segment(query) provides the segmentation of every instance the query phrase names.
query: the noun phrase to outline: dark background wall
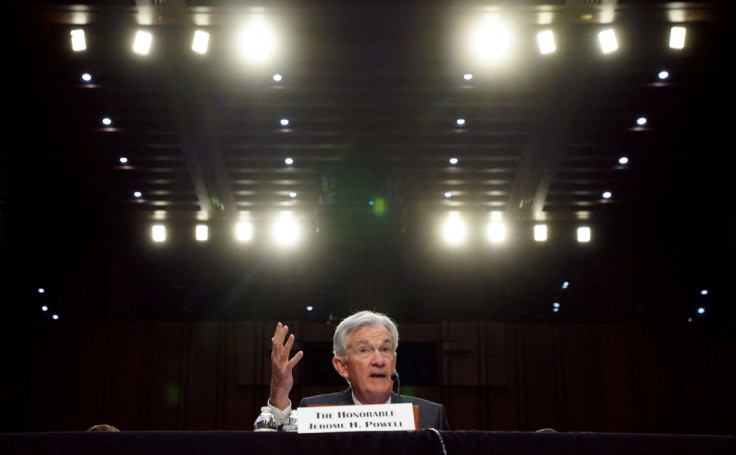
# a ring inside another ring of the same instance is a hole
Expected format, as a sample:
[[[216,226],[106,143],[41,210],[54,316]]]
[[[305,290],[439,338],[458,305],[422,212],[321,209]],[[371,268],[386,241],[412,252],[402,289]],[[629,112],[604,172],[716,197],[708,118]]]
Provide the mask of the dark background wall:
[[[561,431],[580,431],[736,434],[734,383],[736,379],[736,336],[732,328],[692,325],[447,322],[403,325],[398,364],[402,379],[402,392],[444,403],[452,428],[458,430],[534,430],[549,426]],[[271,321],[254,322],[60,323],[1,324],[0,424],[2,432],[81,430],[104,421],[124,430],[249,430],[258,409],[267,400],[269,375],[269,339],[275,324]],[[307,355],[297,368],[292,400],[297,402],[302,396],[341,389],[341,379],[331,370],[329,347],[333,324],[290,322]]]

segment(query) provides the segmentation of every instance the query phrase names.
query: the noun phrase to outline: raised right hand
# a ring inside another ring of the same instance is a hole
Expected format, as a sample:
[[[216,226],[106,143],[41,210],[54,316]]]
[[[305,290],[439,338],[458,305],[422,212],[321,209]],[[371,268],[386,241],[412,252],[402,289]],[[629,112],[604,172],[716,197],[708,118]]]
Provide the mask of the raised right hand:
[[[271,405],[283,410],[289,405],[289,394],[293,386],[293,368],[300,361],[303,356],[303,352],[299,351],[289,358],[294,342],[295,338],[293,334],[287,336],[288,332],[288,327],[279,322],[276,327],[272,340],[271,365],[272,369],[270,399]]]

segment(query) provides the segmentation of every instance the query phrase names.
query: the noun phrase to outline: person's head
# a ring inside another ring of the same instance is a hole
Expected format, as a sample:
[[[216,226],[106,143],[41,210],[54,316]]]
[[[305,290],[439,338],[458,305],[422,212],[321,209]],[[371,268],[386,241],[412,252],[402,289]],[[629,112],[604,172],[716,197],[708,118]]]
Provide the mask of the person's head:
[[[395,372],[396,360],[396,350],[398,346],[399,337],[396,324],[384,314],[367,311],[362,311],[349,316],[340,323],[336,329],[333,338],[333,364],[338,373],[349,382],[358,400],[365,404],[375,404],[387,402],[394,384],[390,376]]]
[[[99,425],[94,425],[87,430],[88,431],[96,431],[115,432],[119,432],[119,430],[115,427],[111,425],[107,424],[97,424]]]

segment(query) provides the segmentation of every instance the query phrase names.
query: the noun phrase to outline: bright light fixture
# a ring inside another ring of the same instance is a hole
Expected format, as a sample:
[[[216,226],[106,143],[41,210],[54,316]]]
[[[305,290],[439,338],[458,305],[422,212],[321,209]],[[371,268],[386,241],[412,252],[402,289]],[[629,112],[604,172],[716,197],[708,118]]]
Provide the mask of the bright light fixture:
[[[300,230],[297,221],[291,212],[281,212],[274,221],[272,227],[272,238],[275,243],[280,246],[287,247],[292,246],[297,243],[300,237]]]
[[[196,30],[193,37],[192,46],[192,50],[200,54],[206,54],[208,49],[210,34],[204,31]]]
[[[138,31],[135,36],[133,51],[139,54],[143,55],[147,55],[150,51],[151,46],[152,42],[152,34],[148,32],[144,31]]]
[[[503,222],[499,221],[492,221],[488,224],[486,233],[488,240],[492,243],[499,243],[503,242],[506,238],[506,227]]]
[[[456,121],[456,125],[460,127],[465,125],[466,124],[466,120],[463,118],[458,118]]]
[[[671,28],[670,32],[669,47],[673,49],[683,49],[685,46],[686,28],[681,26],[675,26]]]
[[[556,48],[556,44],[554,34],[551,30],[545,30],[537,33],[537,40],[538,46],[540,53],[544,55],[549,54],[555,52]]]
[[[237,222],[235,229],[235,235],[237,240],[243,242],[252,240],[253,235],[253,228],[252,223],[248,222]]]
[[[648,122],[648,121],[646,117],[639,117],[636,121],[637,125],[640,126],[645,126]]]
[[[275,82],[281,82],[282,80],[282,75],[280,74],[274,74],[272,78]]]
[[[198,241],[207,241],[208,239],[208,226],[203,224],[200,224],[196,226],[195,231],[195,239]]]
[[[82,80],[87,83],[92,81],[92,75],[89,73],[83,73],[81,77]]]
[[[112,124],[112,120],[108,117],[104,117],[102,120],[102,124],[106,126],[110,126]]]
[[[547,225],[543,224],[538,224],[534,226],[534,240],[538,242],[542,242],[547,240],[548,238],[548,230]]]
[[[247,61],[257,64],[264,63],[273,57],[277,48],[277,40],[275,32],[268,22],[261,16],[253,16],[243,28],[238,37],[238,48],[241,54]]]
[[[629,163],[629,158],[625,156],[623,156],[618,159],[618,163],[621,165],[625,165]]]
[[[591,231],[590,227],[579,227],[577,230],[577,238],[578,242],[582,243],[586,243],[591,241]]]
[[[606,199],[610,199],[612,197],[612,193],[610,191],[606,191],[602,193],[602,198]]]
[[[165,226],[161,225],[154,225],[152,228],[152,238],[154,242],[164,242],[166,239],[166,230]]]
[[[472,37],[471,48],[473,53],[478,60],[489,63],[502,60],[509,55],[512,45],[512,36],[511,29],[495,14],[485,15],[479,23],[473,33]]]
[[[618,43],[616,35],[614,29],[607,29],[600,32],[598,36],[601,49],[602,52],[607,54],[616,51],[618,48]]]
[[[280,120],[280,124],[285,127],[289,125],[289,120],[285,118],[284,118]]]
[[[293,158],[289,157],[287,157],[284,161],[285,164],[291,166],[289,165],[293,165],[294,161]]]
[[[75,29],[70,32],[71,36],[71,40],[72,50],[76,52],[87,50],[85,34],[84,30],[80,29]]]
[[[669,78],[669,72],[665,70],[663,70],[658,73],[658,78],[661,80],[665,80]]]
[[[455,211],[449,212],[447,218],[442,227],[442,237],[445,242],[451,245],[459,245],[465,242],[467,235],[467,227],[465,223],[462,219],[459,212]]]

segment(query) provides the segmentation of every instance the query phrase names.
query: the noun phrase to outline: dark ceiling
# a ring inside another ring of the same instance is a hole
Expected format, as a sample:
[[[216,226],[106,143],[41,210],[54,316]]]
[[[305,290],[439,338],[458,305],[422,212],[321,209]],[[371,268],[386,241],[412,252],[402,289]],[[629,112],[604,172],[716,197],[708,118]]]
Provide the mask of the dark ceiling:
[[[255,313],[227,307],[245,294],[262,296],[263,307],[287,300],[289,307],[266,315],[288,317],[305,303],[343,302],[333,311],[390,300],[387,309],[406,317],[428,301],[437,303],[432,317],[519,317],[547,313],[559,284],[568,277],[586,278],[589,286],[577,296],[580,301],[611,301],[578,312],[580,318],[627,319],[663,294],[653,313],[669,314],[669,301],[680,301],[670,318],[684,321],[694,300],[681,295],[709,285],[729,301],[728,271],[733,254],[730,143],[733,114],[734,48],[728,37],[734,15],[729,2],[605,1],[412,1],[140,2],[120,1],[89,3],[27,1],[5,6],[3,79],[5,87],[5,145],[0,152],[0,239],[4,253],[6,295],[22,302],[35,273],[56,284],[89,279],[69,271],[70,263],[95,268],[72,252],[126,246],[106,256],[103,291],[107,317],[157,314],[157,310],[130,309],[130,302],[147,298],[179,302],[159,312],[174,319],[180,310],[203,317],[253,317]],[[289,209],[306,221],[308,242],[324,248],[297,266],[275,265],[258,274],[268,250],[262,231],[274,212]],[[515,58],[508,64],[477,63],[466,57],[464,36],[476,16],[495,11],[516,25]],[[241,22],[259,13],[280,26],[278,57],[259,68],[237,57],[232,43]],[[433,231],[423,228],[451,210],[459,210],[469,220],[473,237],[465,259],[438,247]],[[492,211],[502,212],[515,245],[506,247],[504,261],[479,236]],[[246,215],[255,223],[255,237],[249,259],[233,259],[232,224]],[[169,229],[169,254],[147,246],[152,222],[164,222]],[[597,33],[610,26],[618,32],[620,50],[604,56],[597,47]],[[556,31],[558,52],[540,56],[533,40],[544,27]],[[131,52],[132,34],[141,27],[154,36],[151,54],[142,57]],[[531,240],[531,225],[543,221],[549,224],[551,245],[541,254]],[[148,294],[161,272],[150,272],[145,280],[132,270],[185,267],[187,271],[165,276],[157,298]],[[211,32],[210,51],[202,56],[188,48],[195,28]],[[594,243],[582,252],[571,240],[578,224],[592,226]],[[194,224],[204,220],[212,230],[209,250],[193,245]],[[673,24],[687,26],[686,48],[673,51],[666,43]],[[72,52],[70,30],[84,28],[89,49]],[[90,309],[74,303],[77,317]],[[27,258],[34,266],[19,267]]]

